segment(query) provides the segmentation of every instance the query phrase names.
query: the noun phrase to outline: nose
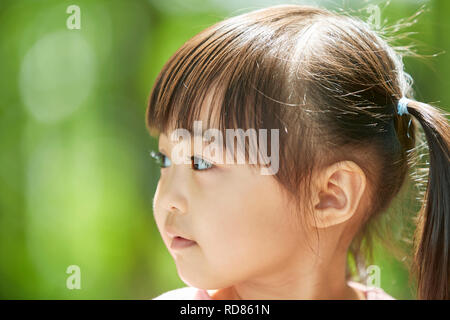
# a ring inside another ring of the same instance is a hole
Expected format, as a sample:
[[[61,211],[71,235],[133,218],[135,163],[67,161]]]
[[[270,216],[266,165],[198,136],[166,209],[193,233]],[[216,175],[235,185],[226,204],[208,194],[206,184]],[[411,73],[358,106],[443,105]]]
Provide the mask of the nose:
[[[181,175],[176,173],[177,168],[170,168],[172,172],[167,172],[167,175],[161,176],[157,189],[154,201],[155,201],[155,206],[159,206],[163,211],[173,213],[183,214],[187,212],[187,181]],[[176,165],[172,166],[176,167]]]

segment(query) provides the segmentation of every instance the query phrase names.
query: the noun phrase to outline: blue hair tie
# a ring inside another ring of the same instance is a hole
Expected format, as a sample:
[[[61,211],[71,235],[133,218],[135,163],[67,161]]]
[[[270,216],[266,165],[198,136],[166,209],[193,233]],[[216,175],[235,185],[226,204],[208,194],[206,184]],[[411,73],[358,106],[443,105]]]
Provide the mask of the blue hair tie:
[[[413,100],[411,100],[403,96],[398,102],[397,107],[397,111],[398,115],[402,116],[404,114],[409,114],[407,108],[408,103]],[[410,119],[408,124],[407,133],[407,137],[410,138],[409,132],[412,119]]]
[[[408,114],[407,106],[408,104],[411,100],[405,97],[402,97],[398,102],[397,107],[397,111],[398,115]]]

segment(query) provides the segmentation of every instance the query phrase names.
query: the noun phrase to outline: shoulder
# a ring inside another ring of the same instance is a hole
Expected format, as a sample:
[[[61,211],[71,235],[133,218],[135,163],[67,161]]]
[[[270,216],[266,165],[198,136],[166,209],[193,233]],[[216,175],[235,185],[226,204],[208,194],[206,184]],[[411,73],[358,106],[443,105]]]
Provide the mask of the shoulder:
[[[164,293],[152,299],[153,300],[210,300],[210,297],[206,291],[204,290],[192,287],[181,287],[183,288],[178,288]]]
[[[353,281],[349,281],[348,284],[354,288],[359,290],[363,292],[367,300],[395,300],[395,298],[394,298],[385,292],[382,288],[366,286],[366,285]]]

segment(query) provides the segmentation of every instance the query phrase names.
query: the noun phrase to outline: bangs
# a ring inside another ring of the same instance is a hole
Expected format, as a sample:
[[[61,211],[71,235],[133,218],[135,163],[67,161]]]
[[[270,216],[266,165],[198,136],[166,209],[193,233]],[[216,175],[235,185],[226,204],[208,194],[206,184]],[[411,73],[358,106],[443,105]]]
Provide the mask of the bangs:
[[[282,97],[292,96],[286,92],[286,75],[291,52],[285,48],[291,35],[286,29],[270,27],[260,21],[239,16],[221,22],[208,28],[187,41],[166,63],[156,80],[150,96],[146,117],[146,124],[152,136],[161,133],[167,134],[169,130],[183,128],[192,133],[194,121],[202,119],[204,128],[216,128],[223,132],[227,129],[263,129],[285,128],[282,119],[283,106],[287,103]]]

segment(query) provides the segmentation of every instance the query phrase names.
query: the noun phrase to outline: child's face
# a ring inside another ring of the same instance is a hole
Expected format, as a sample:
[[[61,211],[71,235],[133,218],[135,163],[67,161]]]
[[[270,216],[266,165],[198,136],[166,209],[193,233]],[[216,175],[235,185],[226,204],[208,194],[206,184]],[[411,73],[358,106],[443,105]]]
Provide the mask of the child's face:
[[[304,242],[304,234],[297,229],[293,219],[292,208],[288,207],[286,199],[274,177],[269,175],[261,175],[259,170],[248,165],[236,164],[218,164],[213,168],[195,172],[189,164],[171,164],[171,165],[161,169],[161,175],[154,198],[154,214],[157,226],[168,249],[175,261],[179,276],[187,284],[198,288],[211,289],[224,288],[242,281],[262,276],[284,267],[290,260],[298,257]],[[167,234],[167,229],[173,232],[178,232],[185,237],[196,241],[195,245],[181,249],[170,249],[172,238]],[[174,145],[167,136],[161,134],[159,140],[159,150],[169,158]]]

